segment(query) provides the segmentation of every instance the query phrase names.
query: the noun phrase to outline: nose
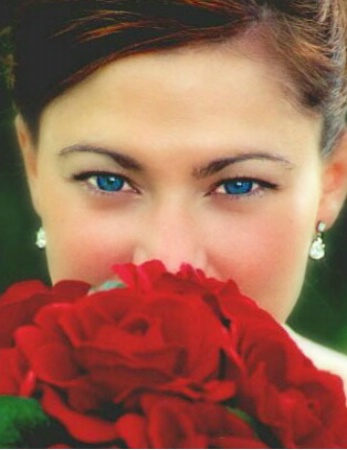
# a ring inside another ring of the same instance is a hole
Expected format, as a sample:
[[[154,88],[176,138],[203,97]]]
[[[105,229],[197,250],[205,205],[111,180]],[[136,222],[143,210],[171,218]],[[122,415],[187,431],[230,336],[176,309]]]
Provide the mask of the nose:
[[[169,271],[176,272],[184,262],[196,268],[206,271],[207,267],[207,255],[204,247],[204,243],[199,232],[199,226],[197,220],[189,213],[188,209],[182,206],[178,207],[165,208],[149,215],[148,220],[139,227],[138,239],[134,249],[133,260],[134,264],[140,264],[147,261],[155,259],[161,260]]]

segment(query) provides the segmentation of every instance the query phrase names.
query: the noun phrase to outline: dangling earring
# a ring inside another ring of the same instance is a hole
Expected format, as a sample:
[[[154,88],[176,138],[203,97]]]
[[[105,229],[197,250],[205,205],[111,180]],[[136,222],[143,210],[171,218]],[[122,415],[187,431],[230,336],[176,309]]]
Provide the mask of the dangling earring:
[[[316,235],[311,245],[309,253],[310,258],[314,260],[319,260],[325,257],[325,244],[323,240],[323,232],[325,231],[326,225],[323,221],[319,221],[317,227]]]
[[[40,227],[37,232],[36,235],[36,243],[35,241],[36,246],[40,249],[44,249],[46,246],[47,241],[46,238],[46,234],[43,228],[44,227]]]

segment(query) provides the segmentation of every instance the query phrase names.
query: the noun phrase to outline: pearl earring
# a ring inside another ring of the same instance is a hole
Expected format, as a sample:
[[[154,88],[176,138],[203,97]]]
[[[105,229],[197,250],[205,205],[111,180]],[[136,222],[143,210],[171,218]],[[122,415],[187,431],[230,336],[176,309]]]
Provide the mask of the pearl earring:
[[[47,241],[46,238],[46,234],[43,228],[44,227],[40,227],[37,232],[36,235],[36,243],[35,241],[36,246],[40,249],[44,249],[46,246]]]
[[[310,258],[314,260],[319,260],[325,257],[325,244],[323,240],[323,232],[325,231],[326,225],[324,222],[320,221],[317,226],[316,236],[315,237],[311,245],[309,253]]]

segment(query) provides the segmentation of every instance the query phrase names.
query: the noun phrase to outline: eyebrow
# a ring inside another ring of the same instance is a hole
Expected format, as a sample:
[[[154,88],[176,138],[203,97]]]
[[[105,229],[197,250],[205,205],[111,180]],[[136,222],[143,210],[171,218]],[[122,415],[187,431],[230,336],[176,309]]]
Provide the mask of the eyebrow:
[[[231,157],[222,158],[211,162],[205,166],[194,170],[193,175],[197,178],[204,178],[212,175],[222,170],[228,166],[246,161],[252,160],[265,161],[269,161],[274,162],[289,170],[293,169],[295,167],[294,163],[293,163],[281,155],[264,152],[251,152],[249,153],[244,153]]]
[[[249,152],[230,157],[222,158],[212,161],[205,166],[193,169],[193,176],[199,179],[208,177],[221,171],[228,166],[250,160],[267,161],[275,162],[286,169],[292,169],[296,166],[282,155],[265,152]],[[111,158],[115,162],[126,170],[131,170],[136,172],[140,172],[144,171],[144,167],[137,161],[133,158],[120,152],[102,147],[89,144],[74,144],[76,145],[69,146],[59,151],[58,156],[63,157],[76,153],[92,153],[97,154]]]
[[[76,144],[65,148],[59,151],[58,156],[63,157],[76,153],[90,153],[102,155],[110,158],[119,165],[125,169],[134,171],[139,172],[145,170],[141,164],[131,157],[123,154],[114,150],[110,150],[106,148],[92,145],[88,144]]]

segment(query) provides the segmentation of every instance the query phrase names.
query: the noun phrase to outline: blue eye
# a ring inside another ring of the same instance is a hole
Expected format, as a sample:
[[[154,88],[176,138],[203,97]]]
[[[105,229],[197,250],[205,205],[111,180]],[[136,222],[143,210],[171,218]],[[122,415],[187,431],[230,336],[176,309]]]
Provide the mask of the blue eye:
[[[124,185],[125,185],[125,181],[123,177],[117,175],[105,174],[101,174],[91,177],[90,180],[91,184],[97,188],[102,191],[111,192],[117,192],[123,189]]]
[[[248,194],[253,190],[254,186],[256,183],[254,181],[248,180],[230,180],[225,182],[220,186],[224,186],[226,193],[232,195],[243,195]]]
[[[233,179],[228,179],[218,183],[216,187],[213,192],[217,194],[223,194],[232,197],[238,198],[259,194],[268,189],[272,189],[274,190],[279,189],[277,185],[267,181],[249,178],[235,178]]]
[[[78,181],[82,181],[86,186],[97,192],[101,193],[110,194],[121,192],[136,192],[137,190],[129,180],[124,176],[113,173],[101,172],[83,172],[73,176],[74,180]]]

